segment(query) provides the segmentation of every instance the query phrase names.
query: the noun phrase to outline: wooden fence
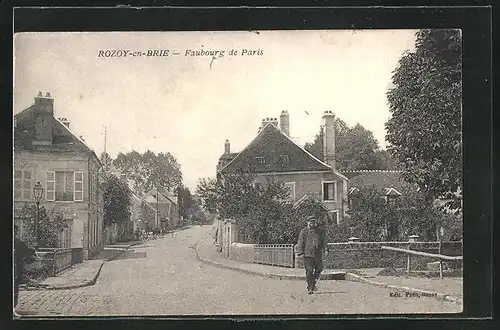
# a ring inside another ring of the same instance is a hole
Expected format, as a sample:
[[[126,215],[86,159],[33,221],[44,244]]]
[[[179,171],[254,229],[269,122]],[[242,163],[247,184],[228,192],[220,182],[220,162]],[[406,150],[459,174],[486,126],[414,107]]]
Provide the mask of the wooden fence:
[[[386,250],[398,252],[407,254],[407,274],[409,275],[411,271],[411,255],[415,256],[426,257],[440,260],[439,261],[439,266],[440,278],[443,278],[443,260],[449,261],[462,262],[463,256],[449,256],[438,254],[429,253],[418,251],[411,250],[407,249],[396,248],[387,246],[382,246],[381,249]]]

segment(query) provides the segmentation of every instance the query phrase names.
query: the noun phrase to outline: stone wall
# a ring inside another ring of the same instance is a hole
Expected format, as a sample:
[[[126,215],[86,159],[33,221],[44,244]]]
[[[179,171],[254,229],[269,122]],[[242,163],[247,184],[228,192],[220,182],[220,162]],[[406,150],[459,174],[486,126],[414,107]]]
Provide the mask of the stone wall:
[[[242,262],[253,263],[255,254],[254,248],[254,244],[233,243],[230,245],[229,254],[229,259]]]
[[[328,243],[329,254],[324,257],[324,268],[335,269],[384,268],[390,267],[399,268],[405,268],[407,264],[407,254],[401,252],[391,251],[381,249],[381,246],[387,246],[424,252],[438,254],[439,250],[439,242],[356,242],[354,243]],[[457,256],[462,255],[462,242],[442,242],[441,254],[451,256]],[[411,267],[413,270],[426,269],[429,262],[438,261],[434,258],[418,256],[411,256]],[[296,268],[303,268],[303,261],[301,257],[296,257]]]

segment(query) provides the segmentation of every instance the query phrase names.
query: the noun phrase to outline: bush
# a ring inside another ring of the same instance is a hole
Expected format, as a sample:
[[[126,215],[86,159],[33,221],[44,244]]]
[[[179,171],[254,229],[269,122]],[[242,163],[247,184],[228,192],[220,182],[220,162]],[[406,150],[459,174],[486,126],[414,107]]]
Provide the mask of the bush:
[[[53,276],[53,265],[42,260],[38,256],[35,261],[25,266],[25,270],[22,275],[21,279],[21,283],[28,283],[33,280],[42,280],[48,277]]]
[[[62,213],[52,210],[48,211],[44,206],[40,207],[38,216],[39,222],[39,239],[40,247],[45,247],[54,248],[59,247],[60,241],[60,234],[67,225],[67,224],[63,217]],[[26,244],[31,247],[35,246],[36,240],[36,225],[37,213],[36,206],[28,204],[25,204],[21,212],[21,217],[28,219],[28,236],[25,241]]]

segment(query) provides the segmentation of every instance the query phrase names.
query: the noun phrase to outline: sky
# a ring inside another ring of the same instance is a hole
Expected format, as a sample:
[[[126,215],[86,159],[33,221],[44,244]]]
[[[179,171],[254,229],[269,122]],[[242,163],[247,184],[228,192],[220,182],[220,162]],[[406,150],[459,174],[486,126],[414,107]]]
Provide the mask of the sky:
[[[17,33],[14,38],[14,115],[32,105],[38,91],[50,92],[54,100],[54,116],[68,118],[71,130],[83,138],[99,157],[105,146],[104,131],[107,126],[106,150],[114,159],[119,152],[139,151],[170,152],[180,164],[185,185],[194,191],[199,178],[215,176],[217,160],[224,151],[224,141],[229,138],[232,152],[241,151],[256,136],[262,117],[278,117],[283,109],[290,113],[290,136],[300,145],[313,141],[320,128],[323,111],[331,111],[351,127],[358,123],[373,132],[381,147],[386,146],[384,125],[390,117],[386,93],[391,84],[391,76],[405,50],[413,50],[416,30],[327,30],[321,31],[187,32],[27,33]],[[190,56],[200,50],[209,51],[224,51],[223,56]],[[146,56],[156,50],[156,55],[164,55],[168,49],[168,56]],[[231,50],[238,51],[237,55],[228,55]],[[144,56],[131,56],[142,52]]]

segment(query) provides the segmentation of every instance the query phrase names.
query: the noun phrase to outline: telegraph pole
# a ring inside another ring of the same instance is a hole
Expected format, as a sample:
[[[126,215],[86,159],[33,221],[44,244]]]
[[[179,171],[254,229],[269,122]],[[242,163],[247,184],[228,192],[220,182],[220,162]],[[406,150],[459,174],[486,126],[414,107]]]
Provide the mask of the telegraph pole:
[[[159,224],[159,196],[158,185],[158,181],[156,181],[156,225],[158,228]]]

